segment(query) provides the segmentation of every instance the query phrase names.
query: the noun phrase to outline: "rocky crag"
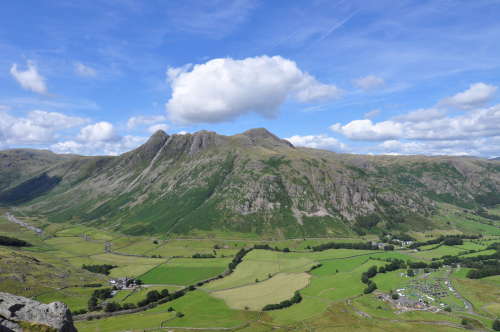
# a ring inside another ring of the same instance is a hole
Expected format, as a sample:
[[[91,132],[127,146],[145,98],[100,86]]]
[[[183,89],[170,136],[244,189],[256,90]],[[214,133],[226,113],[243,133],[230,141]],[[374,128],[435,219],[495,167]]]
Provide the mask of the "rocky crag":
[[[71,313],[66,305],[61,302],[55,302],[48,304],[44,304],[27,298],[6,293],[0,292],[0,331],[5,332],[13,331],[17,332],[30,331],[53,331],[70,332],[77,331],[73,324]]]

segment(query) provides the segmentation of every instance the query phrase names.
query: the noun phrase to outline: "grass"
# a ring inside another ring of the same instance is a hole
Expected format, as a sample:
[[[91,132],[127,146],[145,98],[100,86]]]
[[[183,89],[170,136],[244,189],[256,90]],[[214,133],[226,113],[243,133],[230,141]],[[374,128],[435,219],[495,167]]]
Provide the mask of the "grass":
[[[379,273],[372,279],[377,285],[379,290],[386,292],[404,287],[410,279],[406,275],[406,271],[400,270],[393,271],[384,273]],[[402,277],[401,274],[402,272],[404,272]]]
[[[148,328],[159,328],[163,321],[164,326],[192,327],[201,328],[206,327],[210,328],[217,327],[227,328],[240,326],[258,317],[257,313],[234,310],[229,308],[222,300],[214,298],[202,291],[194,291],[174,301],[159,306],[153,309],[139,313],[91,321],[80,321],[75,324],[79,332],[94,331],[98,331],[103,332],[141,330]],[[175,313],[166,312],[168,307],[172,307],[178,312],[182,312],[185,316],[181,318],[175,317]]]
[[[210,294],[216,297],[223,299],[231,308],[243,310],[259,310],[267,304],[274,304],[291,298],[294,294],[294,292],[303,288],[308,285],[310,275],[306,273],[296,273],[290,274],[284,273],[280,273],[267,280],[255,284],[214,292]]]
[[[446,255],[457,255],[463,252],[465,252],[466,251],[458,247],[450,246],[441,246],[437,248],[432,250],[423,250],[418,252],[412,253],[410,255],[418,259],[430,260],[433,258],[439,258]]]
[[[259,280],[265,280],[269,278],[269,275],[274,275],[278,273],[297,273],[309,270],[315,263],[312,259],[304,257],[303,256],[265,250],[253,250],[243,258],[243,262],[239,264],[234,272],[225,278],[210,283],[204,286],[205,289],[212,290],[220,290],[252,284]]]
[[[39,295],[34,298],[36,300],[45,303],[49,303],[57,301],[61,301],[68,305],[69,308],[73,311],[83,309],[87,309],[87,304],[89,299],[94,291],[99,288],[79,287],[72,287],[59,290],[50,291]]]
[[[472,303],[474,309],[478,312],[491,317],[494,313],[487,310],[489,308],[497,309],[500,302],[500,289],[499,285],[495,279],[490,279],[486,278],[482,279],[455,278],[453,280],[453,284],[458,291],[468,300]]]
[[[227,266],[230,261],[229,259],[173,259],[167,263],[159,265],[148,271],[138,278],[147,284],[163,284],[186,285],[190,285],[200,281],[208,279],[222,273],[226,270]]]

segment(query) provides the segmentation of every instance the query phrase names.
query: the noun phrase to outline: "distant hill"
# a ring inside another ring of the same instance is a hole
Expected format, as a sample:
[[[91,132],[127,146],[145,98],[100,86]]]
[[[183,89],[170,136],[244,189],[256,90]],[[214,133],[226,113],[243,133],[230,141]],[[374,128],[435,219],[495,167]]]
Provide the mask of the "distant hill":
[[[17,204],[28,213],[48,215],[50,221],[72,221],[104,226],[131,234],[158,234],[204,232],[241,232],[283,238],[310,236],[343,235],[368,232],[421,230],[447,226],[437,222],[438,203],[447,203],[463,209],[476,209],[500,203],[500,166],[497,162],[478,158],[406,156],[375,156],[340,154],[322,150],[295,147],[264,129],[253,129],[234,136],[224,136],[207,130],[185,135],[171,135],[159,130],[143,145],[134,150],[115,157],[92,157],[57,155],[47,151],[19,150],[0,152],[0,203],[7,205]]]

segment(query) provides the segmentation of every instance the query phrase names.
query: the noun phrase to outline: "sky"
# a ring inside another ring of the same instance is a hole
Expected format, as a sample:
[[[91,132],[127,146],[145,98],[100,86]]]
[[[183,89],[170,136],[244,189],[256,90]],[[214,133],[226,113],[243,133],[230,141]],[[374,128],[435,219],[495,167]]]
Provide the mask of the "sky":
[[[296,145],[347,153],[378,154],[470,155],[491,158],[500,154],[500,0],[271,0],[150,0],[36,1],[3,1],[0,8],[0,149],[23,148],[49,149],[55,152],[91,155],[115,155],[135,148],[160,128],[170,134],[211,130],[227,136],[252,128],[263,127]]]

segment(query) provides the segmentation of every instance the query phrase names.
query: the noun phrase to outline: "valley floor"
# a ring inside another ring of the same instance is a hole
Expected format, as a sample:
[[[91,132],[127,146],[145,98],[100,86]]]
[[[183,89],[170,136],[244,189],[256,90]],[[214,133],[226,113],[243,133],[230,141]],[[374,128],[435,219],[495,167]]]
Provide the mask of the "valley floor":
[[[112,287],[109,281],[126,277],[141,280],[143,285],[114,291],[111,298],[98,301],[104,306],[109,302],[135,305],[146,298],[149,292],[167,289],[170,294],[185,289],[185,295],[156,305],[148,310],[99,318],[95,314],[76,315],[76,325],[79,331],[273,331],[454,331],[469,329],[489,331],[495,318],[500,316],[500,275],[473,280],[466,278],[468,268],[447,266],[436,269],[414,269],[414,276],[409,276],[406,268],[378,274],[372,278],[378,289],[371,294],[364,294],[365,285],[360,278],[372,266],[383,267],[391,260],[433,262],[446,255],[467,256],[491,254],[490,244],[500,241],[498,234],[486,234],[480,239],[465,240],[462,245],[421,247],[419,251],[402,248],[392,251],[376,250],[334,249],[313,252],[310,248],[328,242],[349,243],[376,240],[374,236],[353,238],[303,239],[272,241],[209,238],[191,239],[152,237],[134,237],[81,225],[47,223],[43,218],[6,215],[7,211],[0,211],[0,234],[30,242],[33,246],[19,248],[0,246],[0,290],[33,298],[42,302],[63,301],[75,312],[87,309],[89,300],[96,290]],[[270,249],[254,249],[248,252],[232,273],[226,275],[229,266],[240,249],[268,245]],[[267,304],[277,304],[293,297],[297,290],[301,296],[300,302],[279,310],[261,311]],[[108,276],[83,270],[82,265],[106,265],[112,265]],[[205,283],[200,282],[221,275],[218,279]],[[420,234],[422,240],[431,235]],[[392,297],[397,292],[399,299]]]

